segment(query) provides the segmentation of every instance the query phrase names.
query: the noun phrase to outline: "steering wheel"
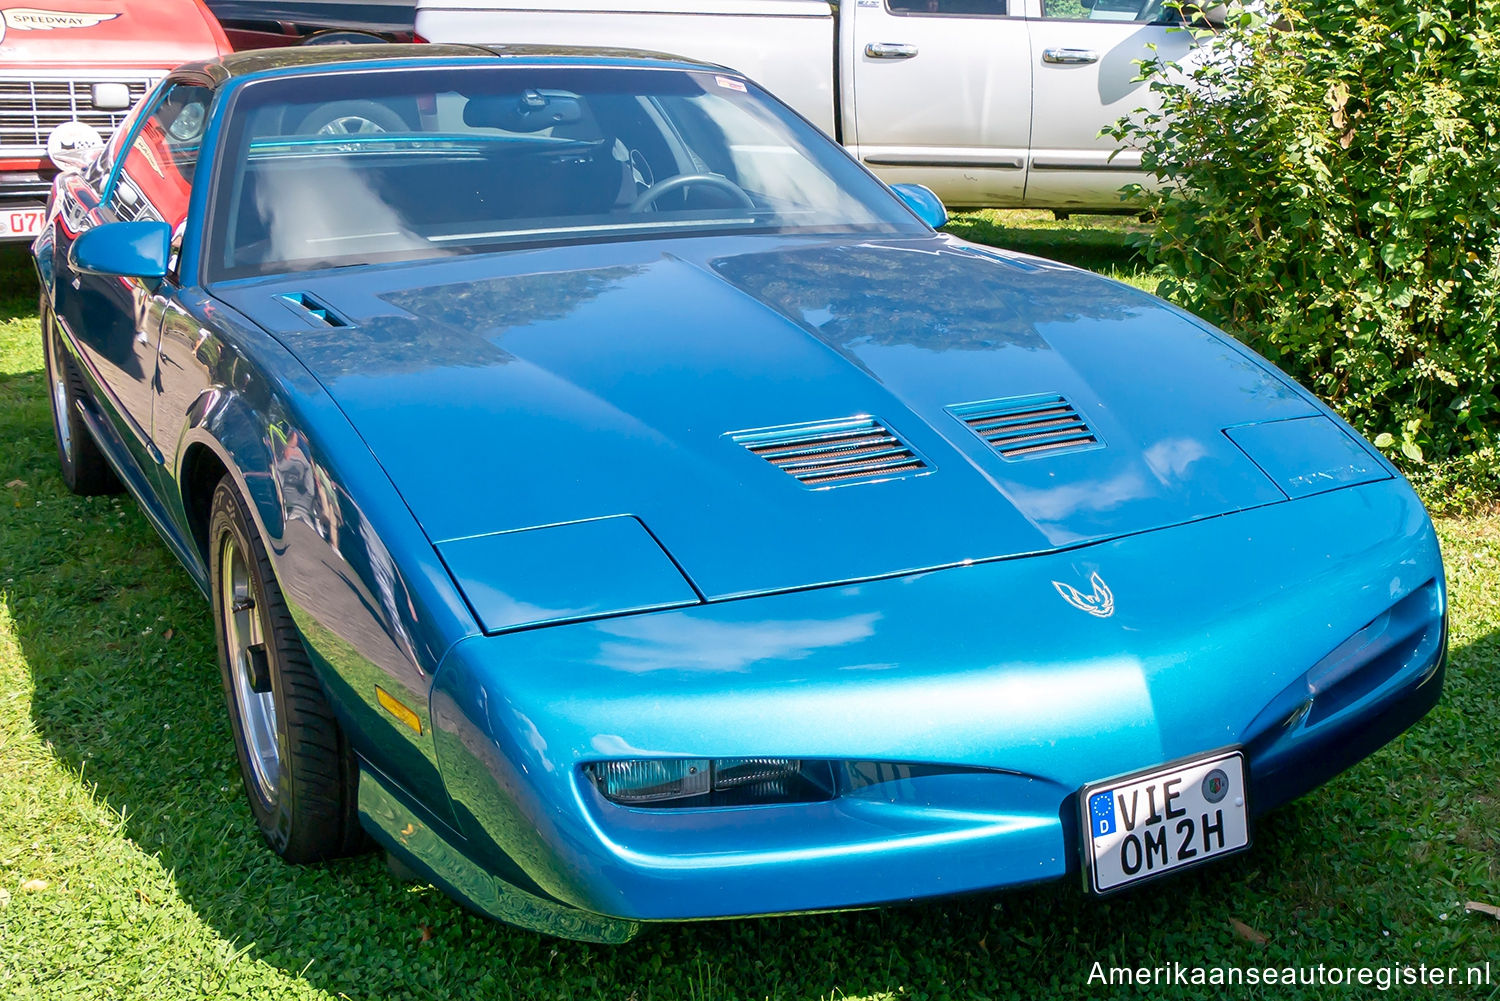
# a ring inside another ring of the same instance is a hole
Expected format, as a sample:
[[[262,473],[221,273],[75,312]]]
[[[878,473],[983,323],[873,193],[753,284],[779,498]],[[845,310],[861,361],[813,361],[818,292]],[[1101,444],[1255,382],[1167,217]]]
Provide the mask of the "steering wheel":
[[[705,174],[684,174],[671,177],[651,185],[634,200],[629,208],[629,212],[634,213],[641,212],[665,195],[692,185],[705,185],[715,187],[726,192],[745,208],[754,208],[755,204],[752,198],[739,186],[727,178],[719,175]]]

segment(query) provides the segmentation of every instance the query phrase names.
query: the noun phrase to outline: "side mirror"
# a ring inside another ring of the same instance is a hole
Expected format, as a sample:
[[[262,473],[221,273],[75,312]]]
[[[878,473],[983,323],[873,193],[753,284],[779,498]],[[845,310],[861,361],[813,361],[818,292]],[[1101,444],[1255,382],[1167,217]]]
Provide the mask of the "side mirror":
[[[167,272],[170,255],[171,227],[163,221],[133,221],[108,223],[84,231],[73,242],[68,252],[68,263],[75,271],[93,275],[161,279]]]
[[[941,228],[949,219],[942,202],[934,192],[922,185],[902,183],[891,185],[893,191],[917,216],[934,229]]]

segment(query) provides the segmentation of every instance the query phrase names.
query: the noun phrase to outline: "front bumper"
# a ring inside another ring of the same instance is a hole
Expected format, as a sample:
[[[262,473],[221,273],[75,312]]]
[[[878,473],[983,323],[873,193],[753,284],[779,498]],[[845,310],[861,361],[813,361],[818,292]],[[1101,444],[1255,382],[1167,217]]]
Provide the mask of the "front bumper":
[[[438,672],[432,708],[438,756],[461,830],[447,831],[373,773],[360,785],[366,823],[382,841],[468,903],[505,920],[575,937],[619,940],[639,922],[846,908],[1017,885],[1077,873],[1076,790],[1087,782],[1235,743],[1246,747],[1255,808],[1263,810],[1308,790],[1391,739],[1430,708],[1440,691],[1446,605],[1440,555],[1430,522],[1407,485],[1391,480],[1064,552],[877,581],[466,640],[455,647]],[[892,777],[821,803],[698,810],[633,810],[604,801],[579,771],[588,760],[659,756],[721,758],[771,756],[888,763]],[[1114,613],[1101,619],[1064,602],[1053,582],[1084,586],[1096,572],[1114,592]]]
[[[0,242],[31,240],[40,232],[45,216],[46,205],[57,171],[48,164],[45,169],[39,166],[35,169],[0,171]]]

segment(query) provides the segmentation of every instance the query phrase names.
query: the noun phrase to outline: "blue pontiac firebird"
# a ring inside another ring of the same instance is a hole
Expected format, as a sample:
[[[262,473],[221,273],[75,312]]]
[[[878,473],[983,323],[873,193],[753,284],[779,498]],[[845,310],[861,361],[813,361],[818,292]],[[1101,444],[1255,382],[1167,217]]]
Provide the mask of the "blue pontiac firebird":
[[[81,494],[128,488],[210,600],[243,781],[260,833],[289,862],[324,859],[377,843],[402,865],[496,919],[575,938],[622,942],[644,922],[846,908],[1072,877],[1101,894],[1245,849],[1260,813],[1316,786],[1398,735],[1438,699],[1446,649],[1444,573],[1430,520],[1402,477],[1328,409],[1237,342],[1157,299],[1082,271],[937,234],[944,211],[924,188],[887,189],[833,143],[731,70],[630,53],[429,47],[276,50],[183,67],[169,76],[90,166],[60,176],[37,256],[48,378],[63,476]]]

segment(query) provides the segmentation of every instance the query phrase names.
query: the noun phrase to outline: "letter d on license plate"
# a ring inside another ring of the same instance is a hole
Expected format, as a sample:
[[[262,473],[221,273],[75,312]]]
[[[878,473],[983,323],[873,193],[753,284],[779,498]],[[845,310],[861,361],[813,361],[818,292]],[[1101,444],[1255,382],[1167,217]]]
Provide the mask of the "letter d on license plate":
[[[1091,890],[1102,893],[1243,849],[1249,845],[1247,795],[1243,754],[1237,751],[1220,752],[1086,786],[1080,793],[1085,863]]]

